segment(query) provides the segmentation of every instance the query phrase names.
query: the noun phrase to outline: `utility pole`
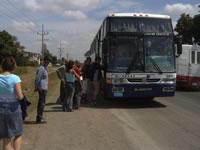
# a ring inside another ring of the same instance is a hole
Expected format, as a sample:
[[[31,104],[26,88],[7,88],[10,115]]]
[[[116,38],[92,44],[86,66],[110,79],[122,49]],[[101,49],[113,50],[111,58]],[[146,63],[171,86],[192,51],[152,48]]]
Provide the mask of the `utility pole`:
[[[61,43],[59,49],[58,47],[59,53],[60,60],[61,60],[62,54],[63,51],[61,51],[65,48],[62,48]]]
[[[69,59],[69,53],[67,51],[66,56],[67,58],[65,59]]]
[[[44,25],[42,23],[42,33],[38,33],[37,31],[37,35],[43,36],[42,37],[42,44],[41,49],[42,59],[44,59],[44,36],[49,34],[47,33],[49,32],[44,32]]]

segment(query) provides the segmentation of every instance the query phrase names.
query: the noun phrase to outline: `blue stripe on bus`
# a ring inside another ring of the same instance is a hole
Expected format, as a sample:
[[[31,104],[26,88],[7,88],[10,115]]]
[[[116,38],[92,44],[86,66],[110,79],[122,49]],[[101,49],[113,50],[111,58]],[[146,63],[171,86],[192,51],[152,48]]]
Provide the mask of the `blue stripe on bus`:
[[[139,97],[163,97],[174,96],[176,89],[176,85],[175,83],[173,84],[139,84],[141,85],[137,84],[127,84],[113,85],[116,87],[123,87],[124,89],[123,95],[121,92],[112,92],[113,84],[106,84],[105,87],[104,91],[106,99],[107,98],[124,97],[124,98]],[[169,88],[173,87],[174,89],[174,91],[162,91],[163,89],[163,87]],[[142,89],[147,89],[147,91],[142,91]],[[139,91],[135,91],[135,89],[137,90]],[[151,89],[153,90],[148,90]]]

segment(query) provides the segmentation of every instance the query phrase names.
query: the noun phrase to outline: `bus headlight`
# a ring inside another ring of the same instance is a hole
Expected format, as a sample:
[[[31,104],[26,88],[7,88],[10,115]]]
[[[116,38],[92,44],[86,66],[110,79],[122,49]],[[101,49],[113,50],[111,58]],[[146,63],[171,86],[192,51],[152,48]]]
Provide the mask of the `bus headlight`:
[[[117,79],[112,79],[112,83],[115,84],[117,84],[124,83],[124,79],[120,78],[115,78]]]
[[[114,84],[117,84],[126,83],[126,80],[122,78],[107,78],[106,81],[107,84],[112,84],[110,83]]]

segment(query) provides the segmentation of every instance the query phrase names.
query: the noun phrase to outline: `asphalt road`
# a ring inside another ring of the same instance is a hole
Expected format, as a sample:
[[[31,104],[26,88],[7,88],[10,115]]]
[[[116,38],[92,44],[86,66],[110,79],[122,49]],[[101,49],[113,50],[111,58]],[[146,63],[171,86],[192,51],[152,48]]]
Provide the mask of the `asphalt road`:
[[[34,121],[29,120],[25,122],[25,126],[30,126],[29,130],[31,134],[26,134],[26,135],[23,141],[23,149],[26,150],[103,150],[200,150],[200,92],[177,91],[175,97],[161,98],[157,98],[153,101],[129,100],[116,100],[108,101],[104,100],[99,97],[98,105],[95,108],[88,105],[83,105],[80,110],[76,110],[73,112],[63,112],[61,106],[54,103],[58,97],[58,91],[56,90],[48,95],[47,105],[45,109],[44,115],[47,119],[48,123],[39,125],[34,124]],[[55,85],[55,89],[60,86]]]

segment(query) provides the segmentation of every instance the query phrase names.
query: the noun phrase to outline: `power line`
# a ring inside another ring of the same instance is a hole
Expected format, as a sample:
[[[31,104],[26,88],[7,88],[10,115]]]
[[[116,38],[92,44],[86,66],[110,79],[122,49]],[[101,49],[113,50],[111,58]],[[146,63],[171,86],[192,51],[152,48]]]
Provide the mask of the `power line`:
[[[11,11],[11,10],[7,8],[9,7],[3,7],[3,5],[1,5],[1,9],[2,8],[6,10],[8,10],[8,12],[12,12],[12,13],[16,15],[14,16],[18,16],[17,17],[13,17],[13,16],[7,13],[5,13],[6,11],[4,13],[4,11],[0,9],[0,12],[6,16],[12,21],[17,21],[22,22],[20,21],[27,22],[23,20],[18,18],[19,17],[21,17],[16,14],[15,13],[16,12]],[[36,30],[31,28],[28,26],[27,27],[28,29],[34,32],[36,32]],[[5,5],[4,4],[4,6],[5,6]]]
[[[23,16],[24,19],[22,19],[22,17],[10,8],[4,3],[1,3],[6,5],[1,5],[1,7],[3,7],[6,11],[7,9],[9,13],[10,12],[14,14],[17,18],[13,19],[16,20],[25,22],[32,23],[39,26],[39,25],[32,20],[31,21],[27,15],[26,15],[19,9],[10,1],[9,0],[5,0],[6,2],[17,10],[19,11],[17,12],[20,12],[24,17],[25,15],[25,19]],[[31,28],[28,26],[27,27],[27,28],[34,32],[37,32],[35,29]]]
[[[0,12],[6,16],[13,21],[13,20],[17,20],[16,19],[12,17],[0,10]]]
[[[38,25],[39,24],[35,23],[35,20],[34,22],[32,18],[30,19],[30,18],[29,16],[25,15],[25,13],[23,11],[16,7],[16,4],[12,4],[15,3],[10,1],[10,0],[4,0],[17,10],[25,17],[29,19],[32,22]]]
[[[5,3],[1,3],[1,7],[5,9],[6,10],[7,10],[13,14],[17,17],[21,18],[19,17],[21,16],[18,16],[16,12],[15,12],[9,8],[7,7],[8,6],[3,4]]]

